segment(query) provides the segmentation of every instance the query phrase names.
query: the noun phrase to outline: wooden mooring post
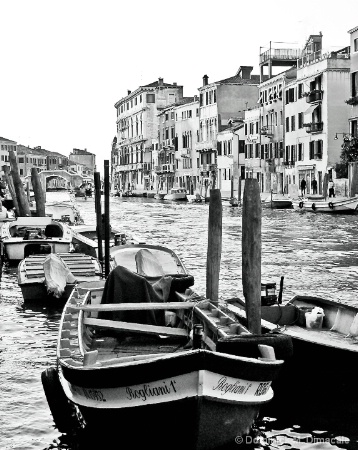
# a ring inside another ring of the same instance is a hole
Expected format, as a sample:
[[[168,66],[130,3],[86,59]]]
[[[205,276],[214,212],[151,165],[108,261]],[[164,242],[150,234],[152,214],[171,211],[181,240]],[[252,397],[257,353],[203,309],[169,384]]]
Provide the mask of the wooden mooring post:
[[[110,269],[110,191],[109,168],[109,160],[104,160],[104,198],[105,204],[104,219],[105,217],[104,224],[105,248],[105,279],[109,275]]]
[[[96,229],[97,233],[98,251],[98,258],[102,266],[102,272],[103,270],[103,225],[102,221],[101,200],[101,189],[100,172],[94,172],[95,199],[95,203],[96,221],[97,224]]]
[[[208,241],[207,256],[206,279],[206,298],[210,299],[214,304],[218,304],[219,296],[219,280],[221,259],[222,243],[222,205],[220,189],[212,189],[210,192],[209,215],[208,224]]]
[[[19,215],[24,217],[27,216],[31,216],[30,208],[28,203],[26,194],[19,174],[16,156],[13,150],[9,150],[9,157],[11,169],[11,173],[19,209]]]
[[[17,200],[15,189],[13,183],[12,176],[11,178],[10,170],[9,166],[3,166],[4,173],[5,179],[6,182],[11,196],[15,210],[16,216],[19,216],[19,206]]]
[[[44,217],[46,216],[45,209],[45,193],[43,188],[42,187],[39,174],[37,170],[34,166],[31,170],[31,180],[33,188],[35,198],[36,208],[36,215],[39,217]]]
[[[261,205],[259,185],[257,179],[247,178],[245,182],[243,201],[242,220],[242,276],[243,292],[245,299],[245,305],[249,331],[255,334],[261,334],[261,212]]]

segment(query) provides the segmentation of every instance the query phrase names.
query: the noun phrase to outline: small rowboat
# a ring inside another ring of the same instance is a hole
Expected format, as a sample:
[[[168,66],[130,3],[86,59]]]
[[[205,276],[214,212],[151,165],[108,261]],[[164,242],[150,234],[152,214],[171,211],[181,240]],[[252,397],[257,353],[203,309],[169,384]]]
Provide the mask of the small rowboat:
[[[154,445],[156,449],[169,448],[212,449],[234,444],[237,437],[248,434],[262,405],[270,401],[274,395],[270,385],[282,367],[283,361],[275,359],[272,348],[264,345],[256,347],[261,351],[261,358],[242,357],[231,352],[234,343],[250,335],[244,327],[209,301],[197,296],[186,297],[185,290],[194,282],[172,250],[155,246],[137,246],[135,254],[121,245],[116,260],[127,261],[130,267],[134,255],[136,266],[134,270],[117,264],[105,282],[81,284],[76,287],[64,308],[60,325],[57,352],[57,368],[50,368],[42,373],[42,383],[56,426],[67,433],[74,408],[81,417],[87,431],[100,430],[101,441],[112,438],[123,445],[138,449],[142,445]]]
[[[353,197],[349,198],[345,198],[339,199],[334,198],[328,201],[319,200],[315,201],[314,200],[304,199],[292,201],[293,208],[299,211],[303,211],[319,213],[342,214],[356,214],[358,203],[358,197]]]
[[[65,253],[55,254],[51,253],[47,254],[32,255],[23,259],[19,264],[18,269],[18,284],[21,289],[24,301],[39,301],[52,303],[56,301],[66,302],[76,284],[86,281],[96,281],[102,278],[102,270],[100,264],[97,259],[84,254],[76,253]]]

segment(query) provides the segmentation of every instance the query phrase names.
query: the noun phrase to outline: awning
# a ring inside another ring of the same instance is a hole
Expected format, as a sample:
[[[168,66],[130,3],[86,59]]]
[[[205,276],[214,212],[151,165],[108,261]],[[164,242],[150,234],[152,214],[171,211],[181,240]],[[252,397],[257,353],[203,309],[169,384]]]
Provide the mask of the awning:
[[[301,166],[297,166],[298,171],[302,171],[313,170],[315,169],[315,165],[303,165]]]
[[[304,113],[305,115],[308,114],[312,114],[312,112],[320,105],[318,104],[313,104],[315,105],[311,105]]]

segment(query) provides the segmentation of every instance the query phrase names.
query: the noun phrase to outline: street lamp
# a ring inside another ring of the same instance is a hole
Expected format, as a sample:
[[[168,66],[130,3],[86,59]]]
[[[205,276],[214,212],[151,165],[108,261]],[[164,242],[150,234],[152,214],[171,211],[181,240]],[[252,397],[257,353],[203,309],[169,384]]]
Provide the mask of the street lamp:
[[[338,135],[340,135],[340,134],[344,136],[344,138],[347,137],[349,137],[349,133],[342,133],[338,132],[338,134],[336,131],[336,134],[334,138],[334,140],[338,140]]]

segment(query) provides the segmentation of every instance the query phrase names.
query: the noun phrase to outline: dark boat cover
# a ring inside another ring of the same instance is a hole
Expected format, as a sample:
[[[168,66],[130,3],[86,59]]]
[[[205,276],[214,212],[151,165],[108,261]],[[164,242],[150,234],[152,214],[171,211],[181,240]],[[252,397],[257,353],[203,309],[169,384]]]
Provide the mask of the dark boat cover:
[[[174,295],[175,291],[182,292],[187,288],[194,284],[194,279],[191,275],[179,276],[166,275],[159,277],[151,278],[143,276],[129,270],[122,266],[117,266],[109,275],[105,283],[102,299],[102,304],[115,303],[134,303],[175,301]],[[155,325],[164,325],[164,311],[113,311],[109,312],[99,312],[99,319],[115,320]]]

